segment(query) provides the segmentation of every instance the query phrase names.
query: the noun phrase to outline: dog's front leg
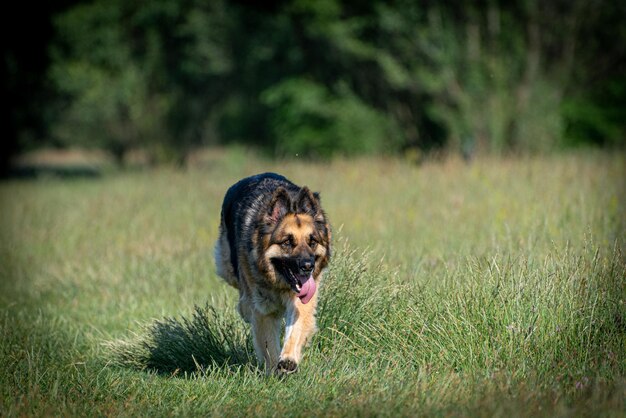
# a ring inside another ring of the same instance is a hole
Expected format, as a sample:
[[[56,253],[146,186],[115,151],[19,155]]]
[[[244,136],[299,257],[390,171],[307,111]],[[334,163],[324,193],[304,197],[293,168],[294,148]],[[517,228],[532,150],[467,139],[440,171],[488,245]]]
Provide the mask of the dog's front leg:
[[[275,370],[279,355],[280,345],[281,318],[274,315],[264,315],[255,311],[251,322],[255,352],[258,360],[259,366],[265,366],[265,371],[268,374]]]
[[[284,342],[277,368],[277,372],[283,374],[288,374],[296,371],[302,357],[302,349],[316,330],[316,321],[315,316],[317,300],[317,294],[306,304],[302,304],[298,298],[292,298],[287,306],[286,313],[286,328]]]

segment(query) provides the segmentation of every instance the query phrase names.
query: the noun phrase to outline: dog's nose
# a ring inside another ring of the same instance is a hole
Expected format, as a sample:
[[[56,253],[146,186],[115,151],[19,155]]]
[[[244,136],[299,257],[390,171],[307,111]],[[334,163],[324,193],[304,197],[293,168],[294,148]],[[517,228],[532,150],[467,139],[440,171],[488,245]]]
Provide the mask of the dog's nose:
[[[314,259],[303,259],[298,261],[298,266],[301,272],[309,274],[313,270],[314,264]]]

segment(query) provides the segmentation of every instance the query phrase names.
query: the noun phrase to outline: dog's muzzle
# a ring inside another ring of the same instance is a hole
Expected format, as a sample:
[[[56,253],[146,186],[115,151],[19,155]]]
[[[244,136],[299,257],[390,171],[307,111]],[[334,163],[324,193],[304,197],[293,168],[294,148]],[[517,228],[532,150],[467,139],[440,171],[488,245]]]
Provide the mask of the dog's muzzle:
[[[313,296],[316,290],[316,284],[313,278],[314,263],[315,259],[312,257],[287,257],[283,258],[275,258],[271,259],[273,266],[287,282],[291,288],[297,295],[303,304],[308,303]]]

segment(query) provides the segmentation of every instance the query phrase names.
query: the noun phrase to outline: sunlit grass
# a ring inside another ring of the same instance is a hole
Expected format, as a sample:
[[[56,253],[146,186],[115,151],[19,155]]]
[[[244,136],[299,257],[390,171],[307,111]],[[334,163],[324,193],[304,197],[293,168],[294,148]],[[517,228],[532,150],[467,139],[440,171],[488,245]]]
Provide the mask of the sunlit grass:
[[[481,159],[470,164],[452,160],[413,165],[397,160],[369,159],[320,163],[263,161],[237,151],[181,172],[166,169],[108,174],[98,179],[12,181],[1,184],[0,263],[2,317],[0,351],[0,411],[4,415],[110,414],[353,415],[519,415],[624,414],[626,393],[626,299],[624,243],[626,232],[624,156],[599,153],[501,160]],[[335,255],[320,292],[319,332],[306,352],[300,373],[286,380],[267,378],[254,367],[247,329],[235,312],[236,293],[216,276],[212,257],[221,201],[227,187],[243,176],[271,169],[322,192],[322,201],[334,227]]]

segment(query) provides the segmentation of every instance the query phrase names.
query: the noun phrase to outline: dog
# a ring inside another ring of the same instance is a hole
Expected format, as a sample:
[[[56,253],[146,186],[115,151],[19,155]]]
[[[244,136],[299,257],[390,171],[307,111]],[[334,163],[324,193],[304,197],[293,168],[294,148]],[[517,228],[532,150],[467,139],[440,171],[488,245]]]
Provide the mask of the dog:
[[[297,371],[302,355],[302,350],[317,329],[315,317],[319,283],[331,257],[331,231],[327,217],[321,206],[319,193],[314,193],[307,187],[299,187],[280,175],[273,173],[263,173],[240,180],[227,191],[222,205],[219,235],[215,249],[217,273],[229,284],[239,290],[238,310],[243,320],[251,325],[254,348],[259,365],[269,374],[285,375]],[[283,317],[286,325],[282,350],[280,343]]]

